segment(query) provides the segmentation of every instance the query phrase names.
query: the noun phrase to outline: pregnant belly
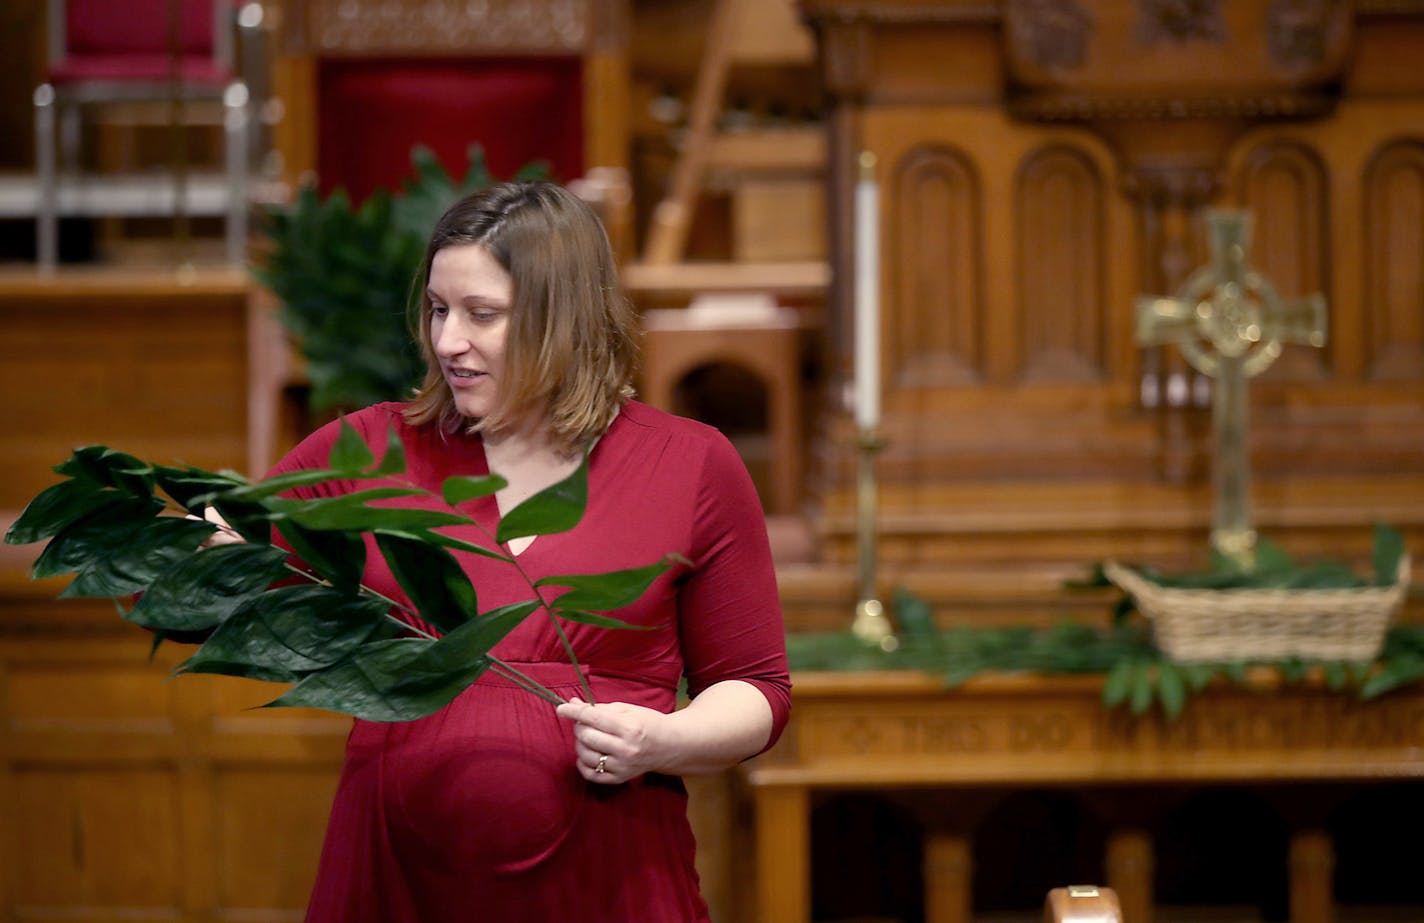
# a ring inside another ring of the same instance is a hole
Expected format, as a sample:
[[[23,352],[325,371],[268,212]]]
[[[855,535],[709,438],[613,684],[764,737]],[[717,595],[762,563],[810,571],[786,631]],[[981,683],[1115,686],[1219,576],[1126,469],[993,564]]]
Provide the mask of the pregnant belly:
[[[586,784],[575,768],[572,734],[568,723],[556,717],[552,706],[517,688],[479,683],[438,714],[406,724],[358,727],[356,733],[371,732],[386,736],[381,752],[383,799],[391,842],[404,861],[432,871],[508,874],[524,871],[548,859],[568,836],[583,805]]]

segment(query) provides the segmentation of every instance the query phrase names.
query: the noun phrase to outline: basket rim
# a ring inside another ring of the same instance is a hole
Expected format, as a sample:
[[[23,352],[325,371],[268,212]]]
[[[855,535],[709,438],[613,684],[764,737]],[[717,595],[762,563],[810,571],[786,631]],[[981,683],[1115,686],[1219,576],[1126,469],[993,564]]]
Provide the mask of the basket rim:
[[[1387,585],[1369,585],[1357,587],[1317,588],[1300,588],[1235,587],[1231,588],[1172,587],[1157,584],[1142,576],[1135,567],[1113,560],[1104,561],[1103,572],[1109,581],[1131,595],[1184,598],[1207,597],[1221,598],[1230,597],[1255,598],[1273,596],[1298,598],[1303,600],[1377,596],[1386,597],[1403,592],[1410,583],[1410,555],[1404,554],[1400,558],[1394,583]]]

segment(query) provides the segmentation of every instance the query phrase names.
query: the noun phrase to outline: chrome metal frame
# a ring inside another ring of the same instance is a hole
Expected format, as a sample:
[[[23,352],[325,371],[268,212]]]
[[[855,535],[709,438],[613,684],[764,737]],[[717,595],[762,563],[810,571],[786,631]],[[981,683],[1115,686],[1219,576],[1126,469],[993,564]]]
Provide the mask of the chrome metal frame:
[[[244,260],[248,229],[248,187],[253,153],[249,141],[255,103],[241,74],[218,90],[184,84],[175,88],[171,82],[117,81],[60,87],[46,81],[35,90],[36,169],[40,195],[36,218],[37,266],[43,271],[53,271],[58,265],[58,228],[60,215],[58,158],[62,156],[68,169],[77,169],[78,134],[83,107],[113,102],[216,99],[222,103],[225,169],[230,193],[225,221],[226,258],[235,264]],[[234,36],[245,18],[238,16],[239,5],[230,0],[214,0],[214,57],[221,66],[234,73]],[[66,0],[48,0],[49,28],[47,43],[51,62],[62,60],[66,52]],[[174,195],[174,215],[183,213],[182,195]],[[243,46],[256,48],[256,35]],[[255,32],[262,17],[249,27]],[[61,134],[56,145],[56,128]]]

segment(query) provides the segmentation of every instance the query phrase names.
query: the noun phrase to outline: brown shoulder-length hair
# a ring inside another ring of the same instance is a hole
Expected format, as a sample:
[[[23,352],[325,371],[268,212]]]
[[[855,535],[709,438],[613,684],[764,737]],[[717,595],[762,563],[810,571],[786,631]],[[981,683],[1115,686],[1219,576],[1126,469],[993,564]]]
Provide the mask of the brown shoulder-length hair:
[[[494,431],[531,412],[547,418],[556,444],[571,452],[605,431],[629,396],[637,355],[636,320],[619,286],[614,258],[604,229],[591,207],[563,187],[547,182],[497,184],[459,200],[444,213],[432,232],[411,298],[411,315],[428,371],[405,415],[409,422]],[[463,245],[483,246],[510,275],[513,282],[504,367],[495,409],[481,420],[462,420],[431,343],[431,303],[427,290],[432,261],[441,248]]]

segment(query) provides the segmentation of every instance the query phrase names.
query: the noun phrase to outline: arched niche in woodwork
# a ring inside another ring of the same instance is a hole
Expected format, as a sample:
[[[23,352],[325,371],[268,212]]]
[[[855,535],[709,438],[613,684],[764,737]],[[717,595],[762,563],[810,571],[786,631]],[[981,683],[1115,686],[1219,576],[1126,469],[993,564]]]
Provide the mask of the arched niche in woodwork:
[[[1064,144],[1055,144],[1033,151],[1023,160],[1016,177],[1014,195],[1016,279],[1019,287],[1017,302],[1019,339],[1018,378],[1025,383],[1085,383],[1106,379],[1107,333],[1105,182],[1095,162],[1085,152]]]
[[[1306,145],[1281,139],[1269,139],[1251,148],[1240,161],[1233,185],[1241,205],[1254,215],[1254,233],[1249,257],[1255,269],[1263,274],[1285,299],[1320,293],[1332,298],[1328,169],[1316,151]],[[1288,346],[1279,358],[1262,376],[1263,380],[1290,381],[1320,381],[1330,374],[1333,337],[1328,337],[1324,349]]]
[[[1391,142],[1381,147],[1366,165],[1363,180],[1364,225],[1365,241],[1363,260],[1365,305],[1363,315],[1366,377],[1374,380],[1424,381],[1424,141],[1409,139]]]
[[[912,148],[898,161],[893,172],[892,211],[887,243],[882,249],[891,273],[881,273],[892,302],[883,313],[891,319],[883,354],[892,388],[924,388],[975,384],[983,378],[985,324],[982,291],[982,195],[980,181],[969,158],[960,152],[938,145]]]

